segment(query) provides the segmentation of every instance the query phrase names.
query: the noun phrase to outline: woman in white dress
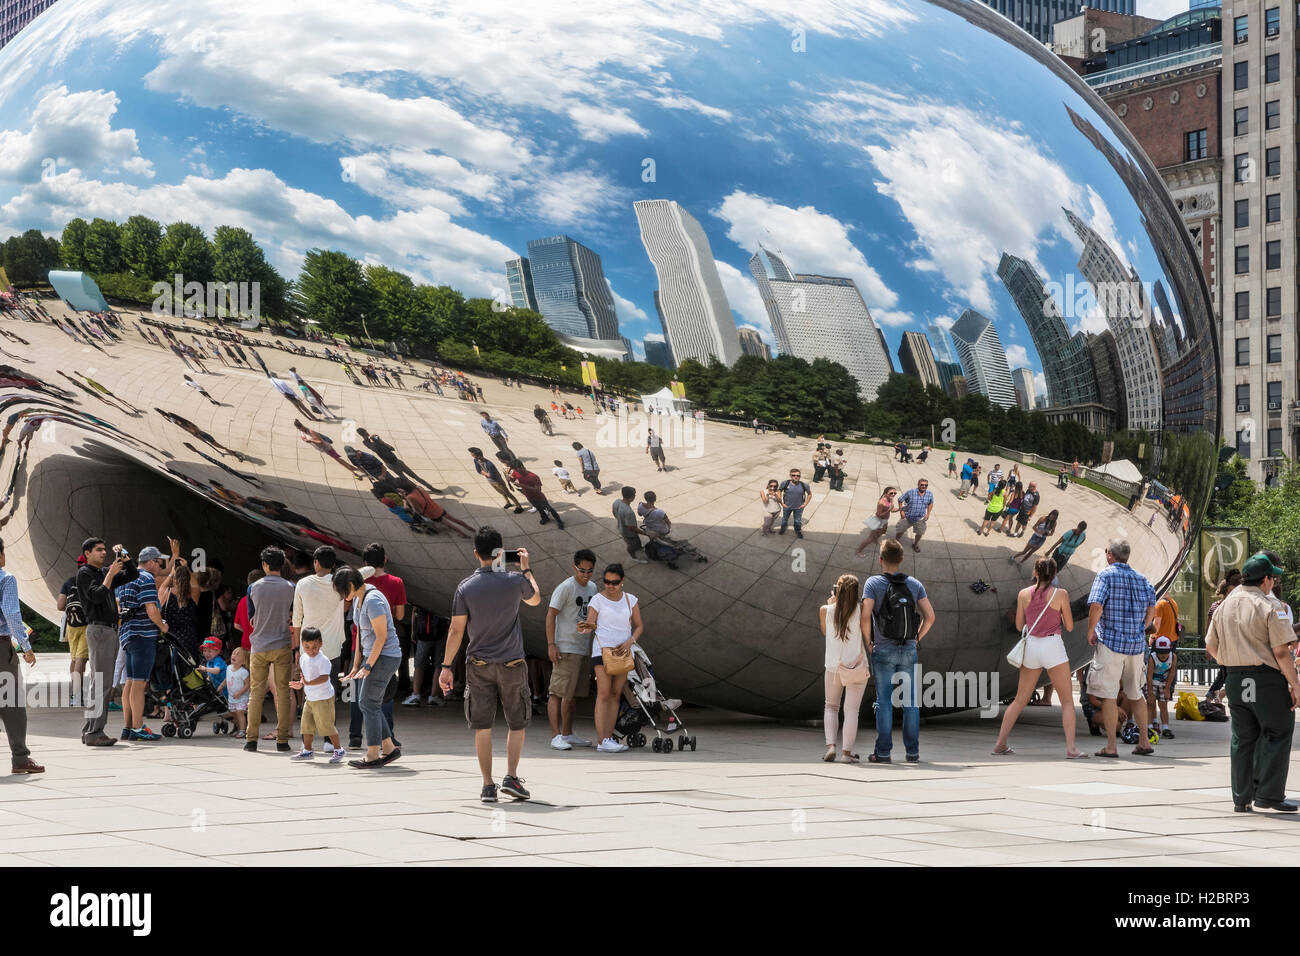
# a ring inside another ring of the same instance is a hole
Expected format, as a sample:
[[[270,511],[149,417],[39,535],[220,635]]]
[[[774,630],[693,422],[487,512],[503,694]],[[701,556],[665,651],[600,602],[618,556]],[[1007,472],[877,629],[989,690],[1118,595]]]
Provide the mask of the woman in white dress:
[[[836,760],[836,740],[842,699],[843,703],[843,738],[840,761],[854,764],[860,759],[853,749],[858,729],[860,708],[869,675],[869,661],[860,627],[861,609],[861,589],[858,577],[847,573],[838,579],[827,604],[819,609],[820,628],[824,636],[825,698],[824,725],[827,748],[823,760],[830,763]]]
[[[602,588],[588,603],[586,620],[578,625],[578,631],[594,634],[592,660],[598,691],[594,714],[599,740],[597,751],[609,753],[626,751],[629,746],[614,740],[614,729],[620,701],[628,673],[608,674],[604,665],[603,649],[609,649],[617,657],[631,656],[632,647],[644,631],[637,597],[623,592],[624,570],[622,564],[610,564],[602,574]]]

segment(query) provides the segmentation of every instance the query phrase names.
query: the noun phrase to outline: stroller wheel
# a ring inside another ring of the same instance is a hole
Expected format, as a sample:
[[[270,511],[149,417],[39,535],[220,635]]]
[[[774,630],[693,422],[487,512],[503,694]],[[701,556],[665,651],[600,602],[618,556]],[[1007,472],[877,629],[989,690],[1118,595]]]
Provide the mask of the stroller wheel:
[[[647,743],[647,739],[644,733],[637,733],[636,737],[637,741],[635,745],[636,747],[641,748],[645,747]]]
[[[688,739],[685,734],[682,734],[678,737],[677,746],[678,751],[684,751],[687,749]]]
[[[663,742],[663,751],[665,754],[673,752],[673,740],[670,738],[665,738]]]
[[[180,737],[184,739],[188,739],[192,737],[194,732],[194,729],[192,725],[187,724],[180,727],[178,732]]]
[[[213,723],[212,728],[214,735],[221,735],[226,733],[227,729],[224,721],[218,720]]]
[[[689,745],[692,752],[696,752],[697,746],[696,737],[692,734],[688,739]]]
[[[663,741],[659,738],[655,738],[652,743],[652,750],[657,753],[662,752],[663,748]]]
[[[178,729],[172,724],[167,724],[162,727],[162,731],[163,736],[168,738],[175,737]]]

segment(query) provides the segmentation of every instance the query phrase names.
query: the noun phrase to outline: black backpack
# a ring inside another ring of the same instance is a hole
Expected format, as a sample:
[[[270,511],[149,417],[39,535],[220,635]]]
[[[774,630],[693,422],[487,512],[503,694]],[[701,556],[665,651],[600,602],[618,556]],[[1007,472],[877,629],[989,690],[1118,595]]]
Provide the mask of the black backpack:
[[[879,625],[879,632],[884,639],[899,644],[903,644],[916,639],[919,632],[919,614],[915,597],[907,584],[907,574],[884,574],[888,589],[875,612]]]
[[[85,627],[88,623],[86,612],[81,602],[79,591],[75,586],[68,595],[65,607],[65,621],[67,627]]]

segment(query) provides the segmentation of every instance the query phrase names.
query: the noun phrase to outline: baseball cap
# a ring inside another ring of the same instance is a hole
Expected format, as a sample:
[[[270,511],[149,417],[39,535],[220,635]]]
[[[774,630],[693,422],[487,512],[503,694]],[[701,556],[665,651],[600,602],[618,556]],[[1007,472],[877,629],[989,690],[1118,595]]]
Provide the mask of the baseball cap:
[[[201,648],[211,648],[220,651],[222,647],[222,643],[220,639],[216,638],[214,635],[205,639],[201,644]]]
[[[153,546],[148,546],[138,551],[137,560],[140,564],[149,561],[160,561],[165,560],[163,553],[157,548]]]
[[[1165,636],[1161,636],[1156,639],[1154,643],[1154,650],[1165,650],[1172,649],[1173,645],[1171,639]]]
[[[359,568],[359,572],[364,580],[368,579],[376,573],[376,569],[372,566],[367,565]]]
[[[1243,580],[1249,582],[1256,582],[1262,580],[1266,576],[1278,577],[1285,573],[1284,569],[1276,566],[1266,553],[1260,552],[1250,557],[1243,565],[1241,571]]]

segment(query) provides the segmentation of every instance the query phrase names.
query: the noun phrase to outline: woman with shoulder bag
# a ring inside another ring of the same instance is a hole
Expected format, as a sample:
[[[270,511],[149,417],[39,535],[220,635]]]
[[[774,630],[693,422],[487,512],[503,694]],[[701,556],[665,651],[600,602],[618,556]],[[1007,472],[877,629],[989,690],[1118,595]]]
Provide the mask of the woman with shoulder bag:
[[[594,714],[599,740],[597,751],[609,753],[627,751],[629,746],[614,740],[614,730],[620,701],[627,677],[633,666],[632,647],[644,631],[637,597],[623,592],[624,570],[622,564],[610,564],[602,574],[602,588],[588,603],[586,620],[578,624],[579,632],[594,634],[592,660],[598,691]]]
[[[1032,696],[1041,670],[1046,669],[1062,708],[1062,721],[1067,746],[1066,757],[1073,760],[1087,755],[1075,750],[1075,718],[1069,660],[1061,635],[1063,630],[1072,630],[1074,626],[1067,591],[1052,584],[1058,570],[1053,560],[1045,558],[1037,561],[1034,568],[1033,584],[1020,591],[1017,599],[1016,624],[1021,630],[1021,639],[1008,655],[1008,660],[1019,667],[1019,683],[1016,696],[1005,712],[993,755],[1007,755],[1015,752],[1008,746],[1009,733]]]
[[[858,729],[860,708],[869,676],[869,661],[861,631],[861,590],[858,578],[851,574],[843,574],[837,581],[828,603],[819,609],[819,620],[825,640],[825,700],[824,723],[827,748],[823,761],[835,762],[841,696],[844,704],[842,762],[857,763],[860,757],[852,751]]]

